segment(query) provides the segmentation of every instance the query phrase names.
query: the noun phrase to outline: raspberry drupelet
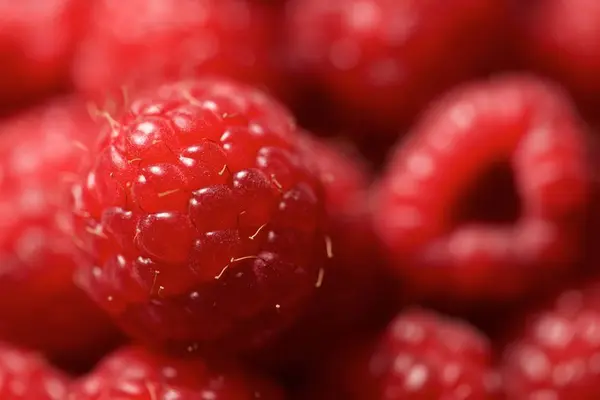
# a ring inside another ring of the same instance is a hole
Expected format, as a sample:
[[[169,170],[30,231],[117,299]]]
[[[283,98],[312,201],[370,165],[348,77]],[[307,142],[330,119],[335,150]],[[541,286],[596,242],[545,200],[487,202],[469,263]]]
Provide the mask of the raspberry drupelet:
[[[69,393],[68,400],[101,400],[108,399],[131,400],[153,400],[157,399],[190,400],[284,400],[284,391],[268,378],[249,371],[239,364],[224,359],[187,359],[173,358],[152,352],[140,347],[125,347],[110,354],[89,374],[73,384]]]
[[[110,129],[94,152],[93,163],[73,190],[77,229],[96,263],[95,268],[83,268],[78,279],[90,295],[115,317],[129,334],[140,339],[188,351],[202,348],[204,344],[223,344],[223,351],[237,351],[258,347],[295,318],[317,288],[329,242],[324,230],[325,218],[322,188],[318,175],[300,150],[294,120],[286,110],[270,97],[251,87],[225,80],[208,78],[199,80],[174,82],[135,96],[117,119],[110,118]]]
[[[582,257],[582,238],[590,201],[592,169],[588,152],[590,144],[587,130],[564,93],[552,84],[526,76],[503,76],[457,89],[432,106],[394,154],[380,185],[376,201],[375,226],[386,248],[390,267],[406,280],[407,286],[426,298],[454,302],[466,305],[484,301],[510,301],[536,290],[572,271]]]

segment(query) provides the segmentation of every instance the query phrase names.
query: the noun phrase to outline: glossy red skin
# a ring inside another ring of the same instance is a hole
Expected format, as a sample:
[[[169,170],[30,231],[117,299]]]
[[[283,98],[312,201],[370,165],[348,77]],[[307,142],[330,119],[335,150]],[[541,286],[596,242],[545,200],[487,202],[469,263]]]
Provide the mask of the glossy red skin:
[[[166,0],[137,0],[124,3],[107,0],[95,1],[92,21],[84,37],[73,68],[73,79],[78,90],[97,100],[103,100],[107,93],[117,91],[124,85],[145,86],[171,79],[190,78],[207,74],[216,74],[279,90],[281,84],[275,57],[272,53],[277,46],[276,18],[273,10],[261,3],[245,0],[204,0],[188,1]]]
[[[600,285],[597,277],[577,286],[564,289],[554,297],[550,303],[539,307],[524,318],[524,324],[514,327],[518,333],[504,351],[502,366],[504,384],[508,398],[517,400],[534,398],[542,395],[563,398],[593,399],[600,395],[599,371],[597,365],[597,355],[600,348],[597,338],[597,328],[600,323]]]
[[[314,292],[326,249],[322,187],[317,175],[298,149],[296,128],[288,112],[262,92],[236,83],[208,78],[165,85],[135,99],[96,150],[93,162],[73,190],[79,231],[98,267],[81,269],[81,278],[88,293],[118,320],[125,330],[138,339],[189,351],[208,345],[234,351],[260,346],[292,320]]]
[[[493,400],[502,398],[498,375],[493,368],[491,345],[484,335],[465,322],[444,317],[431,312],[418,309],[410,309],[400,313],[390,324],[380,337],[346,345],[335,355],[322,374],[316,377],[316,384],[310,389],[311,399],[320,400],[339,398],[350,400],[407,400],[456,399]]]
[[[171,358],[151,352],[140,347],[125,347],[107,356],[92,372],[75,383],[70,390],[68,400],[101,400],[108,399],[131,400],[151,400],[162,399],[193,400],[211,399],[216,400],[281,400],[285,398],[283,391],[279,386],[265,377],[246,370],[241,366],[233,362],[217,360]]]
[[[0,397],[4,400],[63,400],[66,398],[68,389],[70,382],[66,375],[53,367],[37,354],[32,352],[22,350],[5,343],[0,343]]]
[[[96,139],[95,127],[83,105],[74,99],[58,99],[39,107],[24,112],[0,123],[0,339],[39,350],[54,358],[83,359],[97,352],[102,352],[117,334],[109,320],[73,281],[73,271],[81,261],[81,254],[74,241],[69,225],[68,201],[69,181],[77,171],[89,145]]]
[[[368,203],[368,191],[371,179],[369,172],[359,156],[341,144],[318,138],[306,133],[304,140],[304,150],[314,161],[319,171],[325,192],[325,201],[330,228],[332,258],[320,279],[319,288],[307,312],[269,349],[260,353],[264,362],[266,358],[270,368],[297,370],[310,368],[328,353],[328,349],[339,340],[339,332],[356,332],[370,328],[386,319],[389,306],[390,295],[381,261],[380,249],[372,228],[370,211]]]
[[[505,2],[493,0],[463,0],[450,2],[442,0],[413,1],[409,0],[334,0],[330,1],[312,0],[291,0],[287,9],[289,45],[291,64],[300,75],[312,75],[325,89],[340,117],[350,125],[370,124],[378,135],[390,134],[396,136],[401,125],[411,122],[415,115],[436,95],[462,80],[473,77],[486,69],[493,56],[507,12]]]
[[[49,0],[42,3],[32,2],[15,2],[11,0],[0,0],[0,54],[2,54],[2,63],[0,67],[0,106],[6,107],[36,99],[43,95],[69,86],[69,70],[76,43],[87,18],[88,2],[79,0]]]
[[[388,254],[391,268],[407,280],[406,285],[427,298],[434,298],[461,304],[475,304],[479,301],[508,301],[524,296],[572,271],[582,256],[582,237],[590,200],[592,168],[587,154],[589,143],[586,130],[563,93],[551,85],[526,76],[509,76],[478,83],[458,89],[431,107],[393,156],[380,185],[376,206],[375,225]],[[475,180],[490,166],[499,161],[507,161],[514,175],[521,208],[516,220],[493,223],[461,220],[460,209],[479,208],[492,215],[503,206],[505,192],[492,192],[484,204],[464,204],[462,197]]]
[[[547,1],[538,1],[517,10],[521,22],[518,46],[526,67],[555,79],[566,86],[584,108],[591,108],[591,116],[595,118],[600,101],[600,44],[600,3],[593,0],[551,0]]]

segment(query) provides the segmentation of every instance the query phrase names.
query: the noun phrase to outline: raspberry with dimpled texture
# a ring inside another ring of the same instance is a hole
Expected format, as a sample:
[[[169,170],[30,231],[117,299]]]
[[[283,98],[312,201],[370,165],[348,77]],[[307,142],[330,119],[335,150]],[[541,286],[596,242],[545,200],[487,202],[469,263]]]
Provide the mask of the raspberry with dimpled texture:
[[[346,143],[321,139],[307,133],[303,137],[303,150],[313,159],[324,187],[325,203],[329,224],[328,232],[331,237],[332,258],[328,260],[327,267],[319,278],[319,290],[311,301],[309,308],[266,352],[261,353],[262,358],[273,368],[291,367],[295,368],[310,367],[339,339],[339,332],[355,332],[368,329],[387,321],[390,297],[382,266],[380,247],[372,228],[368,197],[371,175],[363,161]]]
[[[96,127],[89,117],[86,109],[77,99],[65,98],[54,100],[0,122],[0,339],[40,351],[50,357],[82,362],[103,352],[116,337],[116,332],[108,317],[73,283],[73,272],[81,261],[81,254],[73,240],[73,234],[69,227],[68,201],[70,185],[69,181],[78,170],[86,153],[85,147],[91,145],[96,139]]]
[[[562,399],[593,399],[600,396],[600,370],[598,360],[600,349],[598,337],[598,326],[600,326],[600,284],[597,278],[578,287],[565,289],[553,298],[551,302],[535,312],[528,314],[519,333],[504,351],[502,370],[507,395],[511,399],[553,398]]]
[[[73,80],[77,89],[96,100],[104,101],[105,92],[113,93],[123,85],[147,86],[170,79],[186,79],[209,74],[216,74],[277,90],[281,84],[275,57],[272,53],[278,38],[275,27],[276,18],[270,6],[249,0],[138,0],[123,2],[112,0],[100,0],[93,3],[91,23],[83,38],[73,66]]]
[[[80,279],[87,292],[117,319],[129,334],[145,341],[191,351],[209,344],[233,351],[259,347],[295,318],[313,294],[326,251],[322,189],[318,176],[298,148],[296,127],[290,114],[275,101],[256,89],[230,81],[209,78],[167,84],[136,97],[112,125],[96,150],[93,163],[73,190],[77,229],[96,263],[95,268],[82,268]]]
[[[434,96],[461,81],[472,77],[486,69],[496,48],[493,44],[499,41],[502,23],[508,13],[504,1],[490,0],[460,0],[451,2],[443,0],[290,0],[287,10],[288,47],[292,66],[301,76],[307,75],[316,79],[331,99],[338,116],[353,125],[367,123],[371,126],[377,126],[380,135],[386,132],[397,136],[399,125],[409,124],[414,117]]]
[[[588,153],[589,142],[586,129],[562,91],[550,84],[527,76],[505,76],[459,88],[433,105],[397,150],[391,160],[379,188],[375,220],[376,228],[387,250],[391,268],[407,280],[407,287],[415,287],[419,294],[429,298],[451,300],[463,304],[475,300],[508,301],[529,293],[572,272],[582,255],[582,238],[590,200],[592,169]]]
[[[400,312],[382,333],[380,337],[364,339],[347,344],[335,353],[322,373],[316,376],[309,390],[309,399],[388,400],[472,399],[477,400],[498,400],[502,398],[499,375],[493,367],[493,352],[488,338],[466,322],[441,315],[431,311],[414,308]]]
[[[0,397],[4,400],[63,400],[66,398],[68,389],[70,383],[68,378],[61,372],[53,367],[44,359],[35,353],[16,348],[5,343],[0,343]]]
[[[91,373],[75,382],[70,391],[68,400],[101,400],[105,399],[136,400],[172,399],[187,400],[209,399],[214,400],[284,400],[283,390],[266,377],[249,371],[239,364],[221,359],[191,359],[173,358],[152,352],[140,347],[131,346],[120,349],[105,357]]]

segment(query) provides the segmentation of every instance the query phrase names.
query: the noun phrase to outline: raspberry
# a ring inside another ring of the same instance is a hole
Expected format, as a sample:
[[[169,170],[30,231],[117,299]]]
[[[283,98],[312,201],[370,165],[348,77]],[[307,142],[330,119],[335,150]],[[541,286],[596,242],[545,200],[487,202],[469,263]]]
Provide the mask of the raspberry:
[[[417,1],[407,0],[291,0],[288,9],[289,47],[293,63],[302,75],[312,74],[332,99],[342,118],[360,121],[348,125],[368,124],[386,129],[377,131],[397,135],[398,124],[409,123],[413,116],[437,94],[456,83],[479,73],[490,58],[506,12],[504,1],[488,0],[460,0],[456,1],[432,0]]]
[[[277,367],[283,366],[302,367],[323,356],[325,350],[339,339],[339,332],[359,330],[384,317],[386,307],[382,304],[387,300],[378,244],[371,227],[367,196],[370,180],[370,175],[362,161],[340,144],[323,140],[306,134],[303,140],[303,147],[308,157],[312,157],[319,172],[323,184],[331,238],[333,255],[319,281],[319,290],[312,300],[308,310],[277,342],[268,354]]]
[[[30,352],[13,347],[5,343],[0,343],[0,397],[4,400],[20,400],[24,399],[39,400],[62,400],[66,398],[68,387],[70,382],[64,374],[54,368],[36,353]]]
[[[0,0],[0,54],[2,54],[2,64],[0,68],[0,106],[13,106],[17,103],[22,103],[68,85],[69,67],[76,45],[77,38],[85,24],[88,9],[86,1],[72,0],[45,0],[41,2],[16,2],[9,0]]]
[[[492,367],[492,354],[490,344],[485,336],[466,323],[419,309],[410,309],[399,314],[391,323],[379,339],[343,347],[328,366],[324,375],[316,379],[324,379],[325,384],[316,383],[311,390],[315,393],[310,399],[326,399],[341,398],[351,400],[382,399],[391,400],[418,399],[499,399],[500,389],[498,375]]]
[[[92,23],[82,41],[81,51],[77,55],[73,71],[74,81],[77,88],[95,99],[101,99],[108,89],[117,89],[122,85],[145,85],[166,79],[191,78],[200,74],[217,74],[257,84],[267,84],[272,88],[278,87],[277,69],[270,53],[276,39],[273,11],[257,2],[246,0],[136,0],[123,3],[113,0],[100,0],[95,2]]]
[[[69,196],[69,185],[66,181],[76,172],[85,153],[80,147],[85,147],[95,140],[94,126],[85,109],[75,99],[61,99],[30,110],[4,121],[0,125],[0,236],[0,263],[2,270],[0,277],[0,339],[38,350],[57,358],[87,358],[92,353],[104,351],[116,335],[109,320],[87,296],[73,284],[72,275],[82,256],[72,240],[72,232],[67,229],[69,218],[63,211]]]
[[[554,398],[592,399],[600,396],[600,370],[598,362],[600,347],[598,336],[598,326],[600,326],[600,284],[597,279],[591,282],[574,289],[567,289],[554,298],[552,304],[529,316],[523,330],[513,343],[505,349],[504,360],[502,368],[508,398],[513,399]]]
[[[170,347],[192,350],[205,344],[221,343],[224,349],[235,351],[259,346],[292,320],[316,289],[326,247],[322,190],[318,177],[300,152],[293,119],[279,104],[259,91],[230,81],[214,79],[202,79],[164,85],[134,99],[122,117],[112,123],[112,132],[104,138],[85,177],[74,188],[76,222],[98,266],[82,269],[82,286],[135,337]]]
[[[594,0],[549,0],[545,1],[533,2],[525,8],[521,7],[518,11],[522,19],[521,36],[519,41],[520,49],[528,67],[536,71],[547,75],[565,84],[582,104],[587,107],[594,107],[591,111],[594,117],[597,113],[597,108],[600,103],[600,77],[598,73],[600,69],[600,10],[600,3]]]
[[[126,347],[107,356],[92,372],[75,383],[70,392],[69,400],[99,400],[108,399],[131,400],[146,400],[163,399],[192,400],[208,399],[221,400],[283,400],[284,396],[281,389],[265,377],[253,374],[236,364],[219,360],[193,359],[195,360],[175,359],[153,353],[138,347]]]
[[[584,129],[567,98],[550,84],[525,76],[510,76],[470,85],[456,90],[431,108],[396,152],[380,185],[375,216],[376,228],[387,249],[392,269],[407,279],[407,287],[413,287],[426,297],[453,301],[510,300],[526,294],[572,269],[582,254],[581,238],[589,201],[591,169],[587,153],[589,142]],[[515,190],[517,201],[510,201]]]

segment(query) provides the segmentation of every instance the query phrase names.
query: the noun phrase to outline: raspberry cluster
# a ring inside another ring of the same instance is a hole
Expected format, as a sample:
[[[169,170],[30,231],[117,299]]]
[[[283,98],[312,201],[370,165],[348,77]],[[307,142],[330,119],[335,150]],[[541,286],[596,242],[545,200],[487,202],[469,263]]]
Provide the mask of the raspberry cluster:
[[[600,187],[600,3],[596,0],[171,0],[47,0],[43,2],[0,0],[0,253],[0,400],[600,400]]]

